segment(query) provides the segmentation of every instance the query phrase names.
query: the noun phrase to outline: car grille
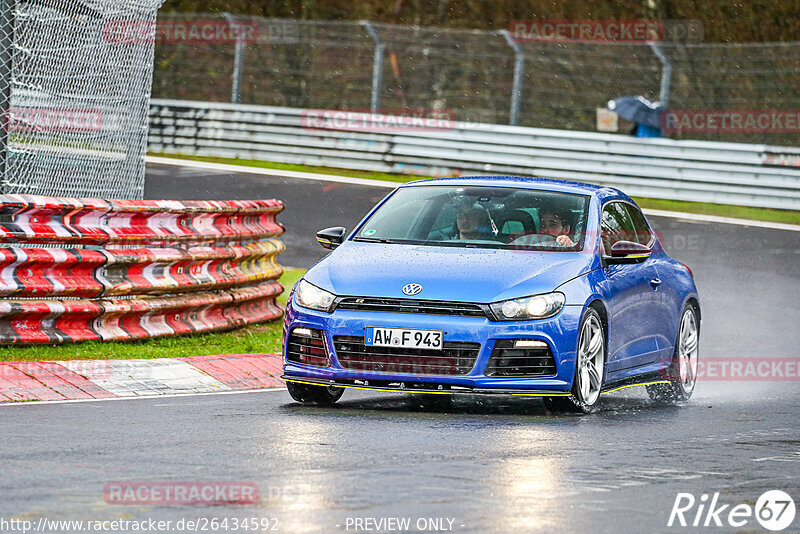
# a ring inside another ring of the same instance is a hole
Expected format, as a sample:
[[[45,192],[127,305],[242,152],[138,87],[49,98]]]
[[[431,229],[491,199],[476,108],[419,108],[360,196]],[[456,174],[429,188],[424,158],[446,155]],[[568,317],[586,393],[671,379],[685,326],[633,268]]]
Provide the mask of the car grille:
[[[533,376],[552,376],[556,374],[555,360],[549,345],[543,343],[542,347],[515,347],[516,340],[498,340],[495,345],[485,372],[486,376],[512,377]]]
[[[286,357],[287,361],[308,365],[322,367],[330,367],[329,355],[325,344],[323,331],[315,329],[303,328],[294,328],[290,335],[287,344]]]
[[[363,337],[351,336],[334,336],[334,346],[338,361],[343,368],[364,371],[419,375],[436,375],[459,376],[468,374],[473,368],[480,349],[480,343],[456,342],[443,341],[443,350],[436,351],[395,347],[365,346]]]
[[[487,317],[486,308],[480,304],[459,302],[426,300],[367,297],[346,297],[337,303],[336,309],[381,312],[392,312],[457,316]]]

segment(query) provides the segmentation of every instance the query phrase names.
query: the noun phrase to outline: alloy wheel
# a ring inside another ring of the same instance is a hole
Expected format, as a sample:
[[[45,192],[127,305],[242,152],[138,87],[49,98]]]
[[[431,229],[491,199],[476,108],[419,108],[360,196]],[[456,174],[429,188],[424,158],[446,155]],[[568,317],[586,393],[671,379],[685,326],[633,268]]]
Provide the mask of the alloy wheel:
[[[605,357],[604,337],[602,326],[597,316],[592,313],[585,321],[581,332],[578,350],[578,370],[576,374],[577,386],[575,390],[582,402],[588,405],[593,405],[597,400],[601,392]]]
[[[687,308],[682,316],[679,336],[678,359],[680,382],[682,388],[686,394],[690,394],[693,390],[697,379],[698,357],[698,332],[697,323],[694,311],[690,308]]]

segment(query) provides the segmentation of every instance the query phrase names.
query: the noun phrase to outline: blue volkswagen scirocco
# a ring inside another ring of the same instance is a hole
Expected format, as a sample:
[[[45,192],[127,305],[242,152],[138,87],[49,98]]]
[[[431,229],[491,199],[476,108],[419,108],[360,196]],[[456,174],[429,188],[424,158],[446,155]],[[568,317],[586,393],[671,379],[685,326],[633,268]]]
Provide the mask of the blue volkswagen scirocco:
[[[290,394],[297,402],[333,404],[347,388],[429,394],[445,400],[459,393],[540,396],[551,410],[593,411],[603,393],[634,385],[645,385],[651,398],[660,403],[688,400],[695,386],[699,347],[700,305],[691,270],[668,256],[637,204],[618,189],[574,182],[510,176],[506,177],[462,177],[419,181],[401,185],[379,203],[349,235],[341,226],[320,231],[316,239],[332,252],[309,270],[290,292],[284,322],[284,376]]]

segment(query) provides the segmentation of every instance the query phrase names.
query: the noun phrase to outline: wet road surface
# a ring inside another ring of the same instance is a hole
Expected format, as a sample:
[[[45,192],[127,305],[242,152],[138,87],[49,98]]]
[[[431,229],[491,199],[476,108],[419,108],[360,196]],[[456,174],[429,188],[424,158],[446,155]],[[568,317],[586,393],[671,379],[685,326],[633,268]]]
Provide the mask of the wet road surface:
[[[605,396],[602,410],[590,416],[548,415],[541,400],[458,398],[449,410],[423,410],[410,395],[348,392],[333,409],[295,405],[283,390],[246,394],[51,405],[5,407],[0,413],[3,429],[0,517],[18,516],[55,519],[181,518],[252,516],[277,518],[281,532],[347,532],[356,518],[453,518],[453,532],[664,532],[677,493],[720,493],[720,503],[754,502],[764,490],[781,489],[798,499],[800,455],[796,384],[734,385],[702,383],[692,401],[680,407],[656,407],[637,388]],[[103,501],[104,484],[114,481],[246,481],[258,484],[261,500],[254,506],[108,506]]]

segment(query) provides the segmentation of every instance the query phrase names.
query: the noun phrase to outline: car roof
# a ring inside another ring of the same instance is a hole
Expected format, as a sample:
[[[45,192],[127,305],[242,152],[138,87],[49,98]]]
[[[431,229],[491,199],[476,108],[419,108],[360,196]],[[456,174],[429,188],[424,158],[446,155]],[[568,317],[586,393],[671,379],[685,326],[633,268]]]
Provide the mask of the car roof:
[[[626,194],[616,188],[574,181],[552,179],[537,177],[515,176],[461,176],[457,177],[437,178],[413,181],[403,185],[402,187],[409,187],[430,185],[471,186],[489,186],[510,187],[587,195],[596,197],[601,201],[619,198],[627,200],[631,200]]]

